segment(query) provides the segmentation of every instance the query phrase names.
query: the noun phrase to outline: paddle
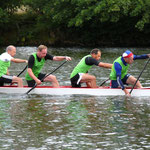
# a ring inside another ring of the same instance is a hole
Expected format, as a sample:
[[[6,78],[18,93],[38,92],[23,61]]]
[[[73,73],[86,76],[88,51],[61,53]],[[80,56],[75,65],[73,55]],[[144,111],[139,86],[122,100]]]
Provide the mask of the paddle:
[[[42,81],[48,76],[53,73],[57,70],[67,62],[67,60],[64,62],[58,67],[50,73],[43,77],[41,80]],[[37,85],[36,83],[32,88],[25,93],[26,94],[27,94],[34,89]]]
[[[100,84],[101,87],[104,83],[105,84],[108,80],[111,80],[109,78],[107,79]]]
[[[135,86],[142,74],[150,60],[150,56],[149,58],[143,69],[137,79],[129,93],[131,94]]]
[[[28,65],[24,66],[26,67],[16,76],[18,77],[27,69]],[[13,83],[9,84],[11,85],[15,84]]]
[[[27,69],[28,65],[24,66],[26,67],[16,76],[18,77]]]

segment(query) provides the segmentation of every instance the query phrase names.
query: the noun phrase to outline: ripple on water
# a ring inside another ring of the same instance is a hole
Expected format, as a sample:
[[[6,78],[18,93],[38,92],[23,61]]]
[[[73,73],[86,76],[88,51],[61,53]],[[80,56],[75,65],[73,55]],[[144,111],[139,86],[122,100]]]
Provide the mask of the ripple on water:
[[[149,97],[136,97],[126,98],[125,96],[105,97],[98,97],[83,95],[57,96],[45,95],[38,95],[0,94],[0,149],[11,149],[22,150],[20,149],[32,150],[67,149],[86,149],[90,150],[117,149],[121,150],[130,149],[150,149],[149,142],[150,132],[150,119],[149,121],[150,113],[150,102]],[[48,52],[54,55],[68,55],[73,57],[73,61],[66,64],[59,70],[54,73],[61,85],[70,85],[69,75],[74,67],[85,54],[88,54],[91,48],[49,48]],[[120,55],[126,48],[102,48],[102,61],[112,63],[114,59]],[[93,67],[89,73],[94,74],[97,78],[98,85],[109,76],[111,70]],[[16,57],[23,58],[28,58],[31,53],[35,52],[36,47],[17,47],[18,52]],[[136,77],[139,75],[139,70],[142,70],[144,61],[141,60],[136,62],[129,71],[132,74]],[[43,69],[43,72],[49,72],[57,67],[60,62],[54,62],[48,61]],[[141,83],[145,86],[150,85],[149,74],[149,70],[146,69],[141,78]],[[22,64],[17,66],[12,64],[10,68],[11,74],[15,74],[22,70]],[[134,49],[133,51],[138,54],[147,53],[147,50],[138,50]],[[24,79],[24,73],[21,77]],[[109,85],[109,82],[105,84]]]

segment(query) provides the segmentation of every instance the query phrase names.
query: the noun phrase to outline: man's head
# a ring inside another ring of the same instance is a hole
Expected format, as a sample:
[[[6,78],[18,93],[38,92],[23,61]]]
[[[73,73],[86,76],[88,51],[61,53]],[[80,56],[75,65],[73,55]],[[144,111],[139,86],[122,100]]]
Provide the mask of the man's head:
[[[133,63],[133,53],[130,51],[128,50],[124,52],[123,55],[122,55],[126,63],[131,64]]]
[[[101,57],[101,51],[98,49],[96,48],[91,51],[91,55],[94,59],[99,60]]]
[[[11,45],[6,48],[6,52],[12,56],[13,58],[16,54],[16,48],[12,45]]]
[[[44,58],[46,56],[47,52],[47,47],[43,45],[40,45],[37,49],[37,54],[39,58]]]

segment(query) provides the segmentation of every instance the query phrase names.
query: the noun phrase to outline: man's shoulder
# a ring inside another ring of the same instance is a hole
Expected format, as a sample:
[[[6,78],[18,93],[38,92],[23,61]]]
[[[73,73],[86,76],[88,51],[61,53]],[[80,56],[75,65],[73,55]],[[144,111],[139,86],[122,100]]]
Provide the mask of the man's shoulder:
[[[10,61],[13,57],[9,54],[6,52],[4,54],[3,52],[0,56],[0,60],[5,61]]]
[[[85,62],[87,65],[94,65],[98,66],[99,62],[94,58],[89,56],[90,57],[86,57]]]
[[[114,64],[115,68],[122,69],[122,67],[119,62],[115,62]]]
[[[34,55],[30,55],[29,58],[30,59],[34,59],[35,58]]]
[[[5,57],[7,57],[11,55],[6,52],[5,52],[0,55],[0,56]]]
[[[46,61],[48,59],[53,60],[54,56],[52,56],[52,55],[47,53],[45,57],[44,57]]]

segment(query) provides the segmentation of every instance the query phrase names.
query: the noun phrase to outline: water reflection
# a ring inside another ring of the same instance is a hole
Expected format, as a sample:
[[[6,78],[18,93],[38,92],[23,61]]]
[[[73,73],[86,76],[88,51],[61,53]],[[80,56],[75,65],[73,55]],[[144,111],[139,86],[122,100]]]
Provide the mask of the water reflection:
[[[149,146],[149,140],[150,134],[149,127],[150,121],[149,117],[150,111],[150,103],[148,99],[129,98],[123,97],[99,97],[87,96],[83,97],[79,96],[57,97],[41,96],[37,95],[33,95],[32,99],[28,97],[22,101],[20,99],[4,100],[0,99],[0,109],[1,107],[0,116],[0,148],[3,149],[122,149],[120,148],[127,149],[133,148],[132,149],[144,148]]]
[[[3,132],[5,127],[6,128],[7,128],[11,126],[11,120],[10,116],[7,111],[8,111],[9,106],[10,107],[9,103],[5,100],[1,100],[0,105],[0,132]]]
[[[148,147],[149,143],[149,141],[147,137],[146,138],[146,134],[147,132],[149,136],[149,129],[148,124],[150,123],[149,120],[147,120],[148,117],[150,112],[148,111],[149,112],[144,111],[144,113],[140,113],[141,111],[141,105],[132,102],[133,99],[128,100],[128,99],[124,98],[123,101],[118,100],[112,101],[109,110],[111,115],[109,117],[109,129],[111,129],[114,134],[110,134],[112,135],[111,141],[112,140],[117,144],[114,148],[118,147],[119,148],[122,146],[123,149],[130,149],[132,144],[132,148],[135,149],[137,149],[143,147]],[[145,145],[141,146],[143,145],[140,143],[144,143]],[[109,135],[108,133],[107,131],[107,135]],[[139,139],[140,136],[141,141]],[[142,108],[143,110],[143,105]],[[143,140],[144,138],[144,142]]]

